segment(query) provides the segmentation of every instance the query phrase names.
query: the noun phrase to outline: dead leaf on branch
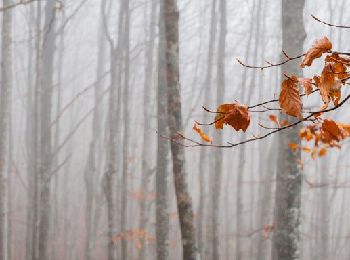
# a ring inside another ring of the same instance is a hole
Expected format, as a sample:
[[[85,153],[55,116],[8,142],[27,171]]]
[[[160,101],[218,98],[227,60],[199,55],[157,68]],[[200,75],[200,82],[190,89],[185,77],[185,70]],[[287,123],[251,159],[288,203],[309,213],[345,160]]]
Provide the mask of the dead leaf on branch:
[[[315,41],[311,49],[309,49],[304,58],[301,64],[302,69],[303,68],[306,66],[311,66],[313,61],[317,58],[319,58],[323,55],[322,54],[327,52],[331,50],[332,48],[332,44],[327,37],[322,38],[322,39]]]
[[[282,87],[279,99],[279,103],[282,110],[288,115],[300,118],[302,117],[301,113],[302,107],[302,102],[301,100],[299,88],[297,82],[298,84],[298,79],[296,76],[292,75],[293,76],[289,77],[282,82]]]
[[[299,83],[303,86],[304,90],[306,95],[308,95],[312,94],[313,89],[312,80],[313,79],[307,78],[298,78]]]
[[[245,132],[249,126],[250,122],[250,116],[248,111],[248,107],[240,104],[238,103],[235,103],[231,104],[224,104],[220,105],[217,109],[218,114],[215,118],[215,125],[216,129],[223,129],[223,125],[226,124],[231,126],[237,131],[242,130]]]
[[[202,131],[197,125],[196,122],[193,127],[193,130],[196,131],[201,138],[201,139],[205,141],[205,142],[212,143],[212,139],[209,137],[204,133]]]
[[[338,105],[341,98],[341,80],[340,80],[335,76],[338,74],[334,74],[334,69],[332,63],[326,63],[326,64],[322,72],[321,76],[314,76],[314,80],[318,89],[320,90],[320,94],[323,101],[325,105],[325,107],[328,107],[328,105],[331,99],[333,101],[334,105]]]

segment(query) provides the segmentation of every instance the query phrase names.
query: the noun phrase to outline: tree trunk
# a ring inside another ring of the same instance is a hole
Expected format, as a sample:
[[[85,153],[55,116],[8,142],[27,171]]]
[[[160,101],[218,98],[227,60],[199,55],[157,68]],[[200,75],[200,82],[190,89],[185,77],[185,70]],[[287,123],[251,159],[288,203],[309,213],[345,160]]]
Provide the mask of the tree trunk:
[[[9,108],[9,99],[11,94],[12,84],[12,21],[12,10],[5,10],[2,15],[2,37],[1,41],[2,45],[1,56],[1,79],[0,114],[0,260],[6,260],[6,249],[5,245],[6,237],[5,219],[6,215],[5,211],[6,209],[6,184],[5,180],[6,170],[5,166],[7,143]],[[3,5],[6,6],[13,2],[10,0],[3,0]]]
[[[221,148],[215,152],[215,157],[214,170],[211,174],[213,186],[212,195],[212,212],[213,242],[213,250],[212,259],[220,259],[220,245],[219,234],[220,230],[219,226],[220,210],[220,202],[222,174],[223,169],[222,165],[223,161],[223,152]],[[225,88],[225,63],[226,41],[227,28],[226,9],[226,0],[219,0],[220,34],[219,32],[218,52],[217,77],[217,105],[222,104],[224,100]],[[216,130],[215,138],[219,144],[222,142],[222,132]]]
[[[40,117],[40,165],[39,169],[40,175],[40,200],[39,223],[39,259],[49,259],[49,252],[48,248],[50,227],[51,199],[51,181],[52,159],[52,149],[51,145],[52,141],[51,124],[52,99],[53,83],[53,67],[55,47],[55,40],[56,36],[55,29],[55,23],[56,3],[50,0],[45,7],[45,18],[42,51],[42,73],[40,77],[41,86],[40,101],[41,110]]]
[[[181,103],[180,90],[179,67],[179,13],[176,0],[164,0],[164,7],[163,14],[165,33],[165,51],[168,107],[168,119],[171,139],[176,139],[178,134],[182,129]],[[173,170],[178,212],[179,216],[182,241],[183,255],[183,259],[188,260],[195,260],[198,254],[196,245],[193,212],[192,200],[188,191],[185,169],[185,156],[183,146],[182,146],[171,141],[171,150],[173,165]],[[183,142],[180,138],[179,142]]]
[[[168,124],[168,117],[167,113],[168,109],[167,104],[167,81],[165,53],[166,44],[165,39],[164,16],[163,18],[164,6],[163,0],[160,3],[159,28],[158,59],[158,75],[157,98],[157,126],[159,134],[157,141],[157,156],[156,179],[156,238],[157,260],[167,260],[169,257],[168,240],[169,242],[169,223],[168,200],[168,175],[167,166],[169,162],[169,143],[160,136],[161,134],[166,135],[169,133]]]
[[[96,81],[94,85],[94,109],[91,127],[92,131],[92,139],[90,142],[87,162],[84,179],[86,190],[86,200],[85,223],[86,229],[85,252],[85,259],[88,260],[92,259],[92,250],[95,238],[93,235],[93,226],[94,228],[93,213],[97,209],[96,193],[96,183],[98,182],[99,164],[99,152],[97,148],[101,140],[101,126],[102,124],[100,99],[103,85],[103,81],[101,79],[105,66],[106,46],[105,42],[106,40],[102,32],[103,20],[102,22],[103,17],[101,15],[99,29],[100,28],[99,36],[97,64]],[[106,0],[102,0],[100,6],[102,14],[106,6]]]
[[[127,232],[128,218],[128,196],[129,192],[128,188],[129,184],[128,179],[128,167],[129,135],[130,128],[129,107],[129,101],[130,97],[129,93],[131,85],[130,84],[130,19],[129,0],[124,0],[123,10],[124,16],[124,32],[122,46],[123,58],[123,65],[122,67],[124,75],[123,80],[124,80],[123,84],[118,87],[123,87],[123,133],[124,131],[123,140],[123,157],[122,180],[122,196],[121,219],[121,232]],[[128,259],[128,244],[125,238],[121,243],[122,249],[122,259]]]
[[[210,203],[205,204],[206,192],[206,181],[210,176],[210,172],[207,170],[212,168],[212,160],[210,160],[210,155],[213,151],[208,150],[204,147],[200,147],[199,170],[199,198],[197,226],[198,231],[197,234],[198,245],[200,256],[204,259],[211,256],[211,245],[209,242],[212,238],[212,224],[209,218],[208,222],[205,217],[205,212],[210,211],[211,207]],[[203,83],[204,95],[204,105],[207,106],[211,103],[211,89],[213,69],[214,49],[215,49],[217,26],[217,0],[213,0],[211,7],[211,17],[209,37],[209,41],[206,73],[205,79]],[[204,114],[202,120],[203,122],[209,119],[207,114]],[[203,224],[207,222],[206,225]]]
[[[143,192],[148,193],[150,189],[150,182],[153,172],[151,168],[152,155],[154,155],[154,153],[150,151],[152,146],[152,140],[149,136],[151,131],[150,130],[152,125],[150,120],[152,116],[152,98],[154,82],[153,80],[154,68],[154,53],[156,28],[157,10],[157,2],[152,0],[150,14],[148,14],[148,7],[145,11],[145,19],[149,15],[150,19],[145,28],[146,33],[149,29],[149,36],[145,33],[145,41],[147,43],[145,50],[145,66],[144,73],[145,71],[144,91],[143,93],[144,97],[143,101],[144,111],[144,126],[143,139],[142,162],[141,188]],[[146,211],[149,204],[146,199],[141,199],[140,204],[140,229],[145,231],[148,227],[147,223],[150,218]],[[146,258],[147,252],[147,245],[145,242],[139,252],[139,259],[141,260]],[[166,98],[166,94],[165,96],[162,98]],[[164,140],[160,141],[164,143]]]
[[[299,233],[300,214],[301,174],[298,164],[300,157],[300,152],[292,152],[287,143],[301,143],[298,134],[300,127],[294,128],[279,134],[279,141],[276,183],[275,212],[275,221],[274,219],[275,228],[272,252],[274,260],[291,260],[300,258]],[[303,44],[306,34],[304,29],[303,18],[304,0],[290,1],[286,0],[282,0],[282,49],[292,56],[303,53]],[[282,66],[282,73],[287,72],[290,74],[301,75],[301,71],[298,67],[297,62],[291,62]],[[288,121],[292,122],[291,117]]]

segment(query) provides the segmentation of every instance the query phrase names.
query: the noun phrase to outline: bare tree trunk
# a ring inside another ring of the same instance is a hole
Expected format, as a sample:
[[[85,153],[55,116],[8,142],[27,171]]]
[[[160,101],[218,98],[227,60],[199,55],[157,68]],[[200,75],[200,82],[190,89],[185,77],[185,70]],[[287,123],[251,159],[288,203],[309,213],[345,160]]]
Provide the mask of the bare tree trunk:
[[[152,154],[150,150],[152,146],[152,139],[148,136],[150,135],[152,111],[152,102],[151,102],[153,90],[154,83],[153,79],[154,69],[154,59],[153,57],[155,53],[154,49],[155,45],[156,24],[157,14],[157,2],[152,0],[151,7],[150,18],[145,31],[149,28],[149,36],[144,39],[148,43],[145,50],[145,69],[144,94],[143,92],[144,98],[143,103],[144,109],[144,131],[143,140],[142,161],[142,165],[141,188],[145,193],[149,192],[150,187],[149,187],[151,178],[153,171],[151,167]],[[140,226],[141,230],[146,230],[149,217],[147,214],[146,209],[148,205],[147,201],[144,199],[140,201]],[[139,260],[146,258],[147,247],[146,242],[142,247],[139,253]],[[146,8],[145,19],[146,19],[148,8]],[[162,139],[161,142],[165,142]]]
[[[179,13],[176,0],[164,0],[164,8],[163,13],[165,29],[165,40],[166,46],[165,50],[166,64],[167,91],[168,101],[168,119],[171,138],[176,138],[177,134],[182,131],[181,100],[180,94],[179,61]],[[183,146],[171,142],[171,150],[173,165],[173,170],[178,212],[180,221],[180,226],[182,241],[183,255],[183,259],[188,260],[193,260],[197,259],[197,250],[195,238],[195,233],[192,200],[188,191],[185,169],[185,156]]]
[[[220,241],[219,234],[220,230],[219,226],[220,210],[220,202],[222,175],[223,167],[222,169],[223,157],[223,153],[222,149],[215,152],[215,156],[214,171],[211,173],[213,186],[212,199],[212,210],[213,242],[213,250],[212,259],[220,259]],[[227,30],[226,7],[226,0],[220,0],[219,3],[220,31],[219,35],[218,50],[217,78],[217,105],[222,104],[224,100],[225,88],[225,77],[226,75],[225,70],[226,38]],[[222,142],[222,134],[220,131],[216,131],[216,135],[215,139],[220,143]]]
[[[35,81],[34,93],[33,102],[33,107],[32,146],[32,150],[35,152],[29,153],[32,155],[29,166],[33,173],[33,203],[32,208],[33,212],[32,225],[31,252],[31,260],[37,260],[39,256],[38,246],[39,242],[39,223],[40,225],[39,216],[40,203],[39,196],[39,179],[40,147],[39,143],[40,127],[40,104],[41,82],[41,77],[40,79],[41,71],[42,35],[41,27],[42,23],[42,10],[41,12],[42,4],[38,1],[36,9],[36,30],[35,45],[36,49],[35,62],[35,70],[36,74]]]
[[[129,102],[130,96],[129,91],[131,86],[129,80],[130,82],[130,19],[129,0],[124,0],[123,10],[124,16],[124,32],[122,45],[123,57],[123,65],[122,67],[124,75],[123,79],[124,81],[122,85],[124,93],[123,94],[123,133],[124,131],[123,140],[123,157],[122,180],[122,196],[121,219],[121,232],[127,232],[128,218],[128,196],[129,192],[128,188],[129,184],[128,179],[129,178],[128,171],[128,160],[129,142],[130,120],[128,115],[129,111]],[[128,244],[126,239],[121,241],[122,245],[122,259],[128,259]]]
[[[297,162],[300,157],[300,152],[293,153],[287,143],[301,143],[298,136],[299,128],[297,127],[280,134],[279,140],[276,187],[275,210],[275,233],[274,231],[272,254],[274,260],[286,260],[299,259],[300,255],[299,236],[300,211],[301,173]],[[282,42],[282,49],[291,55],[297,55],[303,52],[303,43],[306,36],[303,21],[303,12],[305,1],[301,0],[294,1],[282,0],[282,31],[283,35]],[[292,62],[282,66],[282,73],[286,71],[291,74],[302,75],[297,62]]]
[[[6,237],[5,221],[6,213],[5,214],[6,206],[6,184],[5,180],[6,170],[5,166],[7,143],[9,108],[9,99],[11,95],[12,83],[12,27],[12,10],[5,10],[2,15],[2,19],[1,60],[1,79],[0,114],[0,260],[6,260],[6,249],[5,245]],[[3,0],[3,5],[6,6],[11,4],[12,0]]]
[[[35,96],[33,84],[34,65],[33,58],[35,52],[33,51],[34,47],[32,39],[28,43],[28,65],[27,74],[28,94],[26,106],[26,141],[27,163],[27,180],[28,184],[27,215],[26,222],[27,220],[26,229],[26,259],[28,260],[32,259],[33,228],[34,224],[33,220],[34,214],[34,200],[35,202],[34,194],[35,172],[34,170],[35,166],[35,162],[34,158],[35,152],[33,152],[34,146],[34,96]],[[33,30],[32,28],[35,21],[34,16],[34,9],[33,5],[30,5],[29,16],[29,20],[30,24],[29,29],[29,37],[32,38],[33,36]]]
[[[52,159],[52,144],[51,121],[53,82],[53,69],[55,46],[55,40],[56,36],[55,29],[56,10],[55,7],[56,3],[53,1],[49,1],[45,7],[45,19],[43,35],[43,42],[42,65],[41,84],[40,103],[41,107],[40,122],[41,129],[40,142],[40,165],[39,169],[40,175],[40,210],[39,215],[40,219],[39,224],[39,259],[49,259],[49,252],[48,247],[50,227],[51,201],[51,181]]]
[[[199,251],[201,257],[205,260],[205,256],[210,257],[212,249],[209,243],[212,237],[212,223],[210,223],[210,219],[207,221],[205,218],[206,206],[208,213],[212,207],[211,207],[210,203],[205,204],[206,192],[206,187],[205,182],[207,177],[210,178],[210,173],[207,169],[211,169],[211,162],[209,154],[213,151],[209,151],[204,147],[200,147],[199,170],[199,198],[197,228],[198,229],[197,236]],[[213,69],[213,62],[215,45],[216,41],[217,23],[217,0],[213,0],[211,8],[211,17],[209,37],[209,41],[206,74],[205,79],[203,84],[204,92],[205,106],[209,105],[211,97],[211,89]],[[203,122],[209,117],[207,115],[203,115]],[[205,226],[204,222],[209,222]],[[206,236],[204,234],[206,230]]]
[[[168,200],[168,177],[167,165],[169,162],[169,143],[158,135],[157,144],[157,155],[156,178],[156,238],[157,260],[167,260],[169,257],[168,240],[169,242],[169,223]],[[157,116],[158,132],[165,135],[169,133],[168,122],[167,92],[167,81],[165,53],[166,44],[165,39],[164,16],[163,18],[164,6],[163,1],[160,1],[159,30],[158,57],[158,75],[157,98]]]
[[[99,27],[100,29],[98,47],[97,69],[96,76],[96,81],[94,85],[94,109],[91,127],[92,131],[92,138],[90,142],[87,162],[84,179],[85,183],[86,191],[85,195],[86,199],[85,224],[86,228],[85,251],[85,259],[88,260],[92,259],[92,248],[94,243],[93,228],[94,224],[93,217],[93,211],[97,209],[96,192],[96,184],[98,181],[98,174],[99,170],[98,165],[99,153],[97,148],[101,140],[101,131],[102,119],[100,101],[103,84],[103,81],[99,78],[102,76],[105,66],[104,67],[106,52],[106,46],[105,42],[106,40],[102,32],[103,26],[102,15],[100,18],[100,23]],[[101,13],[106,8],[106,0],[101,0]]]

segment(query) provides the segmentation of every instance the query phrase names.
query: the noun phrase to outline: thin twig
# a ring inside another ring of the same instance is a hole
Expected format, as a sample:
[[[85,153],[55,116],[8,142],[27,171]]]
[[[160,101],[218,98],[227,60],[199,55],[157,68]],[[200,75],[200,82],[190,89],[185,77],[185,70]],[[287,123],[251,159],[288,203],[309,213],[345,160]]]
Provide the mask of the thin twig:
[[[328,26],[333,27],[345,29],[350,29],[350,26],[341,25],[337,25],[326,22],[317,17],[312,14],[311,13],[311,17],[318,22],[319,22]]]

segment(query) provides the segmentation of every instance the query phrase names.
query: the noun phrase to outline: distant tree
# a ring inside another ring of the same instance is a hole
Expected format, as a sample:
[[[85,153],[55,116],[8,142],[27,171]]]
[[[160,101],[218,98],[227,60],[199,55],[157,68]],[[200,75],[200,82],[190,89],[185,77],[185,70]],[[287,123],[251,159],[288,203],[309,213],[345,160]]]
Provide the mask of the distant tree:
[[[1,56],[1,69],[0,116],[0,260],[4,260],[7,259],[6,249],[5,245],[6,237],[5,221],[6,221],[6,183],[5,179],[6,171],[6,161],[8,130],[9,108],[9,103],[12,87],[12,10],[4,10],[2,17]],[[3,5],[7,6],[13,2],[10,0],[3,0]]]

